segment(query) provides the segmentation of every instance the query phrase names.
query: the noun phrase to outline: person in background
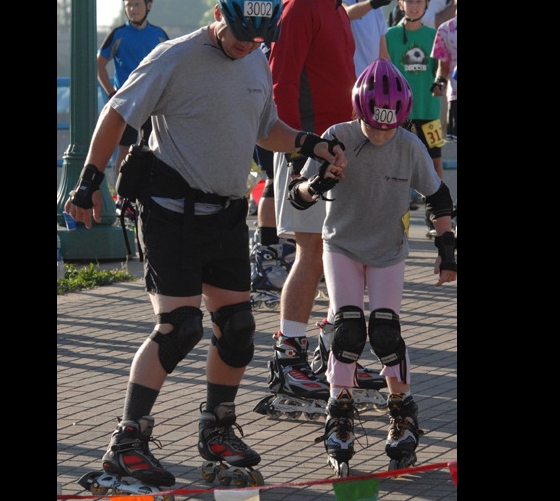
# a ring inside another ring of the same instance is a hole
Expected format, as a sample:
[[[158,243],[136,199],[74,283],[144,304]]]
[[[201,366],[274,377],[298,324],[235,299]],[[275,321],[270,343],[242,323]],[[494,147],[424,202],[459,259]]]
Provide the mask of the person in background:
[[[163,41],[169,39],[167,33],[161,28],[150,23],[147,19],[153,5],[153,0],[122,0],[124,10],[127,20],[125,24],[112,29],[104,40],[97,53],[97,79],[110,99],[124,83],[130,74],[153,48]],[[119,142],[115,166],[115,175],[118,176],[121,164],[128,152],[130,146],[136,144],[139,138],[139,131],[128,124]],[[152,129],[151,119],[149,117],[140,129],[141,138],[146,142]],[[114,77],[112,83],[107,67],[111,60],[114,65]],[[117,210],[122,206],[122,200],[117,199]]]
[[[346,147],[347,166],[342,168],[311,160],[307,161],[299,177],[290,184],[289,199],[294,206],[305,212],[321,199],[328,200],[322,232],[324,273],[330,302],[329,320],[334,326],[326,374],[330,389],[324,432],[322,439],[331,465],[340,477],[349,475],[349,462],[354,454],[354,426],[355,406],[353,394],[356,384],[357,364],[368,338],[373,351],[383,366],[381,374],[385,376],[390,393],[388,400],[390,426],[384,449],[390,459],[389,469],[409,467],[417,461],[415,451],[423,431],[419,428],[418,409],[411,390],[409,352],[402,333],[400,317],[405,275],[405,265],[408,254],[409,189],[413,188],[425,196],[429,213],[437,232],[435,244],[438,251],[433,272],[438,275],[436,286],[457,280],[457,269],[451,219],[453,205],[449,189],[437,175],[425,147],[416,135],[402,127],[412,109],[413,95],[407,80],[390,61],[380,58],[369,65],[355,83],[352,102],[355,113],[354,120],[333,125],[324,132],[323,138],[338,138]],[[364,313],[364,287],[369,299],[369,317]]]
[[[254,308],[278,309],[280,302],[280,293],[295,257],[295,245],[293,239],[279,238],[276,227],[276,221],[274,191],[274,153],[256,145],[253,159],[266,176],[264,187],[257,209],[257,228],[255,232],[250,254],[251,262],[251,303]],[[270,47],[263,43],[261,48],[268,59],[270,54]]]
[[[423,18],[424,25],[434,28],[436,28],[443,22],[453,16],[452,0],[431,0],[427,10]],[[394,26],[403,21],[404,13],[397,3],[388,16],[388,26]]]
[[[237,421],[235,401],[244,373],[254,354],[255,321],[250,306],[250,281],[247,184],[255,143],[269,150],[319,157],[340,166],[346,163],[341,144],[291,127],[279,119],[272,95],[272,79],[267,59],[258,46],[278,39],[282,0],[269,0],[270,9],[257,15],[246,9],[246,0],[219,0],[213,9],[214,22],[187,35],[160,43],[146,56],[104,108],[99,117],[78,183],[65,203],[65,211],[89,229],[94,221],[101,222],[102,195],[99,189],[108,160],[120,140],[127,123],[137,129],[151,116],[154,124],[147,146],[132,148],[122,166],[119,189],[137,200],[139,241],[144,253],[144,280],[155,317],[155,328],[138,349],[132,362],[122,413],[102,460],[104,472],[117,476],[129,476],[152,485],[172,486],[176,477],[162,466],[149,449],[155,420],[151,413],[166,379],[204,336],[202,301],[211,319],[212,334],[207,354],[205,400],[200,407],[198,451],[206,461],[228,463],[236,471],[259,464],[261,456],[236,435]],[[325,59],[325,71],[331,71],[331,64]]]
[[[431,0],[398,0],[399,7],[404,13],[404,20],[399,24],[388,29],[386,36],[387,46],[390,58],[393,63],[406,78],[412,89],[414,99],[411,113],[407,122],[403,125],[416,133],[427,148],[437,175],[443,180],[442,147],[445,143],[440,117],[441,107],[441,98],[432,94],[432,85],[434,81],[438,64],[437,59],[430,57],[436,33],[435,29],[424,25],[422,19]],[[433,226],[430,220],[426,217],[427,236],[433,236]],[[412,200],[415,193],[411,193]]]
[[[457,80],[452,76],[457,67],[457,12],[454,17],[438,26],[434,43],[431,53],[431,57],[438,59],[438,66],[436,78],[432,86],[432,92],[434,96],[440,96],[445,95],[447,102],[447,109],[446,140],[457,142]],[[455,9],[458,1],[454,0]]]
[[[354,60],[356,77],[360,75],[362,72],[371,62],[380,57],[388,58],[387,47],[385,37],[387,30],[387,23],[383,11],[380,7],[390,4],[392,0],[343,0],[342,3],[349,17],[356,47],[354,55]]]
[[[348,16],[338,0],[285,0],[281,21],[282,37],[272,44],[269,59],[273,81],[273,96],[281,119],[296,129],[303,128],[320,134],[332,124],[352,119],[351,92],[355,79],[354,56],[355,44]],[[268,386],[271,392],[312,399],[326,399],[328,395],[328,384],[313,373],[308,361],[308,341],[306,333],[318,286],[323,273],[321,228],[325,215],[324,202],[319,202],[309,211],[298,211],[287,201],[288,185],[298,175],[306,159],[300,156],[288,156],[277,152],[274,156],[274,193],[277,231],[278,237],[295,238],[296,250],[295,259],[281,292],[279,330],[273,335],[274,347]]]

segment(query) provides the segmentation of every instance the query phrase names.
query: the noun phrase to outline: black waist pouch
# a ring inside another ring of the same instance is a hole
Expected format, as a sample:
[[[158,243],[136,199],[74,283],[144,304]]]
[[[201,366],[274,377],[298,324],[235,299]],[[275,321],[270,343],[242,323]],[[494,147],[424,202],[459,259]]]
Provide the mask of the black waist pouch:
[[[133,145],[129,148],[129,152],[123,161],[116,182],[116,191],[119,196],[133,200],[141,197],[150,183],[151,172],[153,168],[154,155],[147,146]]]
[[[122,165],[116,183],[116,190],[119,196],[133,200],[149,196],[157,196],[169,198],[183,198],[190,192],[190,187],[180,174],[163,162],[157,159],[146,145],[132,145]]]

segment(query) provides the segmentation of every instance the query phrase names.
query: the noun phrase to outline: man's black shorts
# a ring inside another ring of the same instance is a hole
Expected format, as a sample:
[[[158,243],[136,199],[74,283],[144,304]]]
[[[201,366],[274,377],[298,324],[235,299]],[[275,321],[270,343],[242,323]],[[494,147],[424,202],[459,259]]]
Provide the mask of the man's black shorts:
[[[246,198],[231,201],[227,207],[215,214],[190,217],[191,221],[185,226],[185,215],[164,208],[150,198],[138,200],[138,223],[139,239],[144,255],[144,272],[147,292],[177,297],[188,297],[202,294],[202,283],[228,290],[237,291],[249,291],[251,286],[249,252],[249,230],[246,222],[248,203]]]

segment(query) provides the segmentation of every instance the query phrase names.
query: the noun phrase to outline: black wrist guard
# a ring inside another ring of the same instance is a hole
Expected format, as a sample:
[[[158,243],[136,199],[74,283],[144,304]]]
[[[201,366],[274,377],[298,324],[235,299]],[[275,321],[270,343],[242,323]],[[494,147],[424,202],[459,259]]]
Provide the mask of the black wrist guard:
[[[304,200],[299,192],[297,186],[304,182],[308,179],[304,177],[300,177],[291,181],[289,185],[288,198],[293,207],[299,210],[304,210],[310,207],[316,203],[316,200],[308,201]]]
[[[387,5],[392,1],[390,0],[370,0],[369,3],[369,4],[373,10],[374,9]]]
[[[74,189],[70,193],[70,201],[75,205],[85,209],[93,208],[92,196],[93,192],[99,189],[101,183],[105,176],[104,173],[100,172],[94,164],[88,164],[82,169],[78,183]]]
[[[444,90],[447,84],[447,80],[444,76],[439,76],[432,84],[430,88],[430,92],[434,92],[434,90],[437,86],[442,92]]]
[[[438,255],[441,256],[442,260],[440,267],[441,270],[446,270],[457,271],[457,264],[455,256],[456,240],[453,232],[448,231],[439,236],[435,236],[435,245],[438,250]]]
[[[325,178],[324,176],[327,168],[330,162],[325,161],[322,165],[319,174],[313,177],[309,182],[308,193],[315,198],[320,198],[326,201],[331,201],[335,200],[324,197],[324,193],[330,190],[337,184],[339,180],[335,178]]]
[[[322,158],[317,156],[313,151],[316,145],[322,142],[328,143],[328,149],[331,154],[334,155],[334,147],[339,144],[344,151],[345,147],[344,144],[337,139],[335,135],[333,140],[328,140],[317,135],[317,134],[306,132],[306,138],[303,144],[300,149],[299,153],[306,156],[316,160],[325,160]]]

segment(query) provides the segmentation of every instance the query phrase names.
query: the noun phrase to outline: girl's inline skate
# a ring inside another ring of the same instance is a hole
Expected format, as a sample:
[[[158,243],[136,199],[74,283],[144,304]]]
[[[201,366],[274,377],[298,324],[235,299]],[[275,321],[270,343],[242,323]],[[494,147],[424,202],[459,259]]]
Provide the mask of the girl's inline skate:
[[[350,470],[349,461],[354,455],[354,418],[355,410],[354,401],[347,390],[342,390],[336,398],[332,397],[328,399],[327,412],[325,424],[324,434],[315,440],[315,442],[323,441],[328,456],[327,463],[335,472],[338,477],[346,477],[350,475]]]
[[[418,407],[414,400],[409,394],[405,399],[403,394],[398,394],[392,393],[389,397],[387,403],[390,415],[390,427],[386,442],[385,450],[390,459],[389,470],[393,470],[413,466],[417,462],[417,457],[415,451],[419,443],[419,439],[425,432],[418,427]]]

